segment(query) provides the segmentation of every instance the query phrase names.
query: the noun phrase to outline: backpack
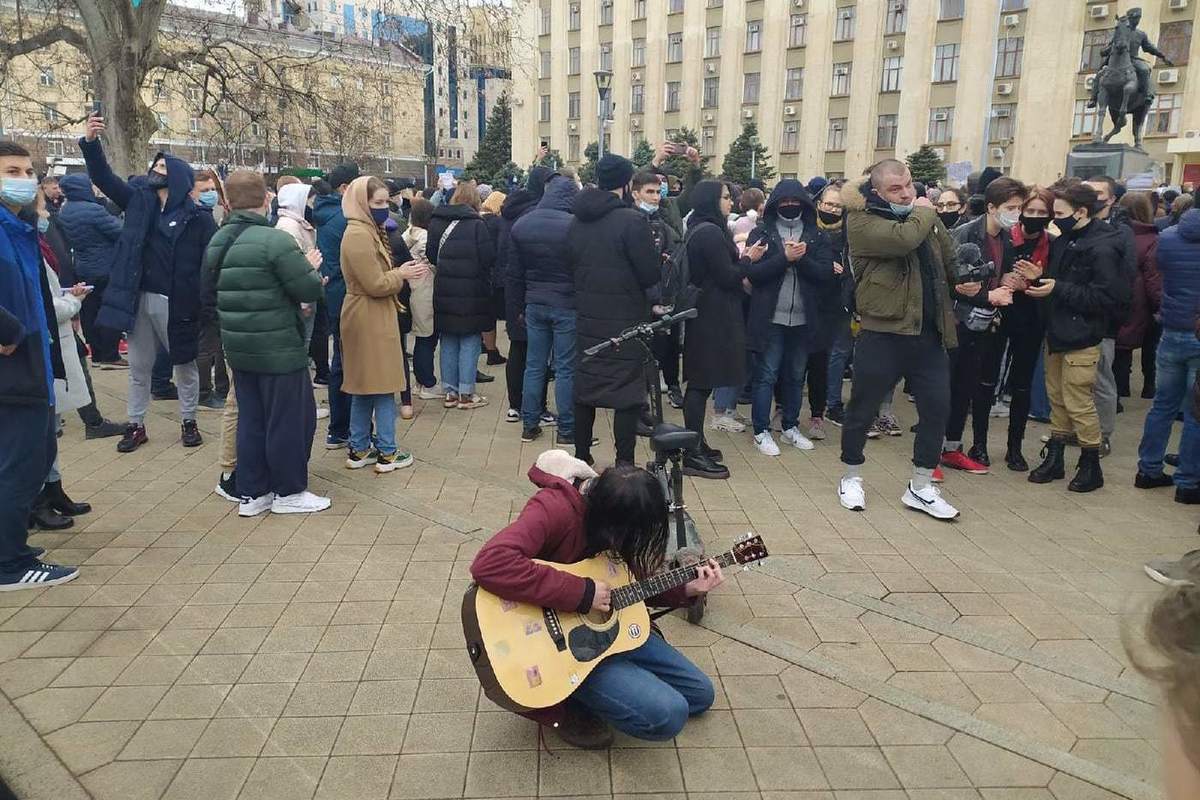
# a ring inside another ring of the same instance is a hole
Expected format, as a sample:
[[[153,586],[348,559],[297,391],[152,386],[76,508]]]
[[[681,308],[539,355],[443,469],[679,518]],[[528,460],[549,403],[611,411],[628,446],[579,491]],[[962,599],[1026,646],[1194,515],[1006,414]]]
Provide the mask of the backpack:
[[[688,254],[688,244],[694,232],[704,225],[714,225],[709,222],[704,222],[694,227],[689,227],[680,243],[676,248],[665,268],[662,284],[662,303],[673,307],[676,312],[690,309],[696,307],[701,289],[691,282]]]

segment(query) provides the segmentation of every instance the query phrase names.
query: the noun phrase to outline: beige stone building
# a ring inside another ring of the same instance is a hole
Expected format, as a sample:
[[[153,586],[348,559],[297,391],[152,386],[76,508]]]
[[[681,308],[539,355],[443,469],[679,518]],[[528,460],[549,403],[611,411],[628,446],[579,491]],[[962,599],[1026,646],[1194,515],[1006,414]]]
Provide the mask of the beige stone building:
[[[927,142],[938,148],[947,163],[968,162],[974,170],[990,164],[1027,180],[1050,181],[1062,174],[1070,146],[1088,141],[1095,122],[1095,112],[1085,108],[1088,89],[1117,16],[1137,4],[1144,11],[1141,27],[1177,66],[1155,65],[1152,76],[1159,97],[1146,125],[1145,146],[1171,180],[1200,179],[1200,75],[1189,78],[1197,0],[798,0],[532,0],[521,12],[519,31],[538,46],[514,51],[514,153],[530,152],[546,139],[570,161],[577,161],[598,132],[596,69],[611,70],[614,110],[607,135],[614,151],[629,153],[641,138],[656,141],[684,126],[695,130],[715,169],[745,120],[754,120],[780,175],[853,175],[881,157],[906,155]]]

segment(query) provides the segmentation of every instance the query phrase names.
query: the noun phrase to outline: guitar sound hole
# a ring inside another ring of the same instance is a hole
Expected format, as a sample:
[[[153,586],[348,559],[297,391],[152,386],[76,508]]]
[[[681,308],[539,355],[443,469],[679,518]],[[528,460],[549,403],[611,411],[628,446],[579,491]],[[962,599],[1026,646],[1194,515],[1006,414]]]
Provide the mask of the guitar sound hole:
[[[589,625],[602,626],[606,624],[611,620],[613,615],[611,610],[607,611],[602,611],[594,609],[583,616]]]

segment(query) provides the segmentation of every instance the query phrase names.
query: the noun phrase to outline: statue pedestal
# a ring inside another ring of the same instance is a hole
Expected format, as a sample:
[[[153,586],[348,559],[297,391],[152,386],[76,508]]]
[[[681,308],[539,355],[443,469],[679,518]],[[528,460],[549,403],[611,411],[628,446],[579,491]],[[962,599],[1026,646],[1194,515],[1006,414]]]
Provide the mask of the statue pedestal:
[[[1073,146],[1067,158],[1066,176],[1086,179],[1105,174],[1122,182],[1135,175],[1160,175],[1162,170],[1160,165],[1145,152],[1128,144],[1090,143]]]

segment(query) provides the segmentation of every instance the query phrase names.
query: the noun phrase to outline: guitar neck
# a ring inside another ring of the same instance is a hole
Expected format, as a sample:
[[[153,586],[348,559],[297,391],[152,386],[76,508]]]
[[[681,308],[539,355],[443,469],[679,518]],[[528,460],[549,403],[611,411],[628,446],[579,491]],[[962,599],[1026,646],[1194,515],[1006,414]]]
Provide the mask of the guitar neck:
[[[624,608],[670,590],[694,580],[698,575],[698,567],[707,562],[701,562],[660,573],[650,578],[611,591],[611,604],[614,611]],[[733,552],[729,551],[713,558],[723,569],[736,563]]]

